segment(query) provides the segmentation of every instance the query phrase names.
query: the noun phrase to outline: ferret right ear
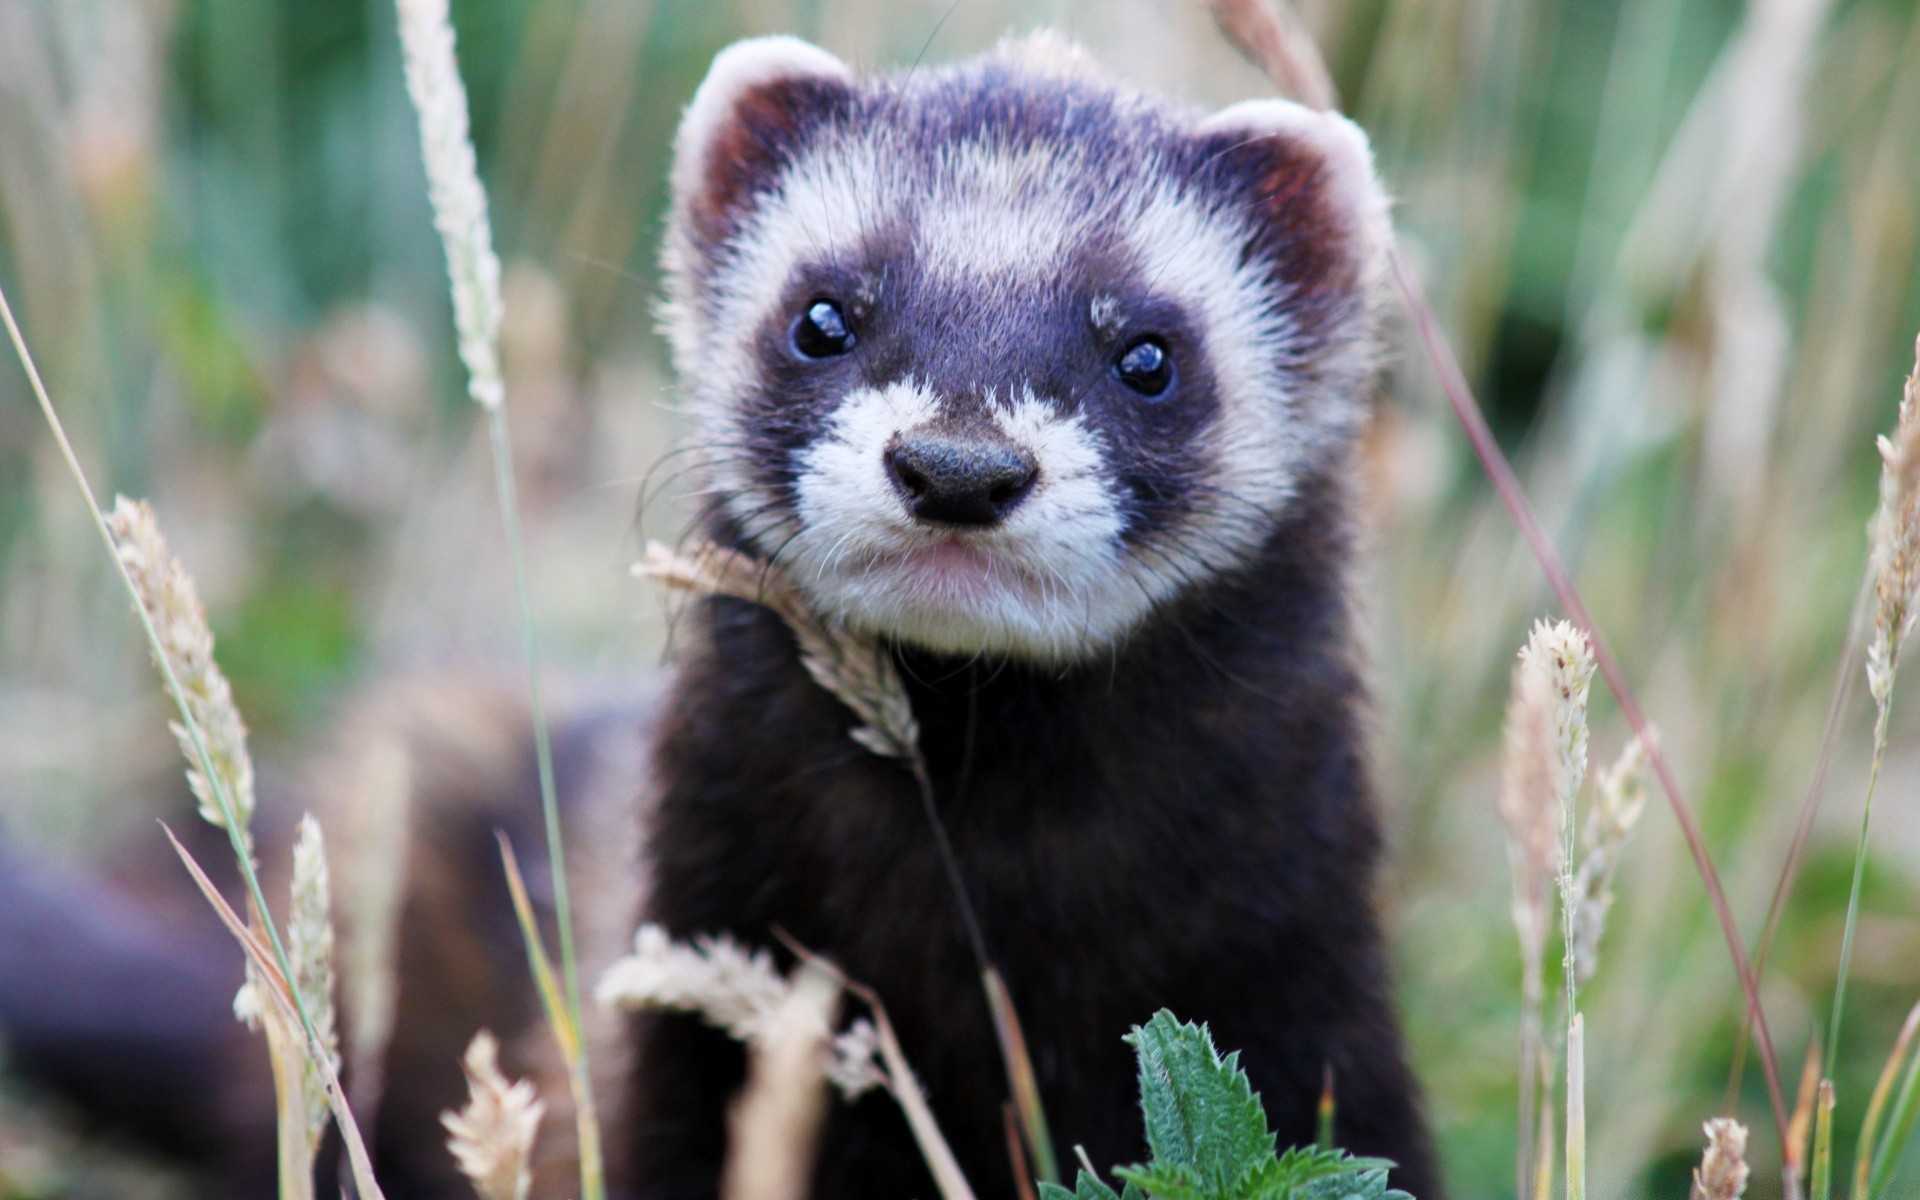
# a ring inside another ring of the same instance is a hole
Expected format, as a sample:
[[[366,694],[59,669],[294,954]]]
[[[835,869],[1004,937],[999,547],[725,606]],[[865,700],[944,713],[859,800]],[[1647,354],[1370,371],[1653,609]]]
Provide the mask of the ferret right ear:
[[[778,36],[752,39],[733,44],[718,55],[684,115],[677,135],[671,179],[676,216],[697,244],[710,247],[735,233],[757,196],[767,190],[820,126],[847,112],[854,93],[854,73],[835,56],[799,39]]]

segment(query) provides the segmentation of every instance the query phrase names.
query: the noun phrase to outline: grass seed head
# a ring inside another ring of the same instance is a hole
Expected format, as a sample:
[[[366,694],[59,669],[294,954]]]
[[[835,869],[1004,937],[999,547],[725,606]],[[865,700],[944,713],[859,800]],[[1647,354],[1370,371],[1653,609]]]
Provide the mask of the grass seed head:
[[[1645,774],[1648,760],[1643,740],[1634,737],[1613,765],[1601,771],[1596,778],[1595,799],[1582,833],[1582,856],[1575,879],[1576,906],[1572,915],[1574,935],[1573,956],[1579,982],[1586,983],[1597,968],[1599,946],[1614,897],[1612,884],[1625,848],[1646,806]]]
[[[1694,1171],[1689,1200],[1738,1200],[1744,1193],[1750,1171],[1744,1157],[1748,1135],[1747,1127],[1730,1118],[1719,1117],[1707,1121],[1703,1127],[1708,1141],[1700,1166]]]
[[[247,731],[234,702],[229,682],[214,660],[214,640],[192,578],[169,550],[150,505],[121,496],[106,518],[117,552],[132,581],[140,606],[147,612],[160,639],[164,659],[182,689],[184,703],[205,744],[209,761],[201,762],[187,727],[178,721],[169,724],[188,763],[187,777],[202,817],[219,828],[227,825],[211,771],[233,806],[233,818],[244,833],[255,808],[254,771],[247,745]]]
[[[893,659],[883,644],[816,615],[785,574],[773,565],[711,543],[700,543],[687,552],[678,552],[654,542],[633,569],[635,575],[655,580],[668,587],[704,595],[726,595],[760,604],[774,611],[788,625],[798,644],[803,665],[815,682],[852,710],[861,722],[849,735],[864,748],[883,757],[908,759],[917,752],[919,731],[905,687]]]
[[[469,1089],[468,1103],[458,1112],[444,1112],[441,1119],[449,1134],[448,1146],[461,1173],[471,1181],[481,1200],[525,1200],[531,1184],[530,1159],[544,1108],[529,1080],[509,1081],[498,1066],[498,1043],[491,1033],[484,1030],[475,1035],[461,1061]]]
[[[1514,671],[1503,732],[1503,766],[1498,811],[1507,832],[1507,844],[1514,877],[1513,918],[1529,970],[1536,968],[1544,951],[1550,913],[1552,883],[1558,867],[1558,818],[1553,780],[1553,724],[1550,691],[1546,676],[1523,661]]]
[[[301,821],[293,848],[292,901],[287,930],[287,949],[293,972],[293,984],[298,990],[318,1038],[335,1072],[340,1066],[335,1001],[334,933],[331,917],[330,884],[320,824],[309,813]],[[301,1088],[312,1145],[317,1148],[330,1113],[325,1081],[319,1069],[309,1060],[303,1060]]]
[[[1876,439],[1882,462],[1879,505],[1871,527],[1871,562],[1876,596],[1873,635],[1867,658],[1868,685],[1877,705],[1885,709],[1890,698],[1899,652],[1915,621],[1915,589],[1920,586],[1920,342],[1916,341],[1916,366],[1906,381],[1894,435]]]
[[[431,209],[447,255],[459,352],[468,371],[470,396],[487,409],[499,408],[504,400],[504,384],[498,356],[498,338],[502,311],[500,263],[493,247],[486,195],[477,175],[476,158],[470,137],[467,94],[457,66],[448,0],[396,0],[406,88],[418,115]]]
[[[602,977],[594,995],[603,1006],[633,1011],[654,1009],[694,1013],[748,1046],[760,1046],[769,1038],[794,989],[793,979],[780,974],[766,949],[749,951],[726,935],[702,936],[689,943],[672,940],[662,927],[648,922],[636,934],[633,953],[615,962]],[[822,1071],[846,1098],[853,1099],[885,1079],[876,1064],[881,1040],[873,1023],[860,1018],[830,1040]]]

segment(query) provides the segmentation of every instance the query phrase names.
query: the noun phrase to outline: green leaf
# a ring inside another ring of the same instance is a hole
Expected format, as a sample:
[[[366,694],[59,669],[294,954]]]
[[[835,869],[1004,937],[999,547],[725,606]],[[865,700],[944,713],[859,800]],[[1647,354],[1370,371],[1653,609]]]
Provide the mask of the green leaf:
[[[1340,1174],[1316,1179],[1293,1190],[1289,1200],[1413,1200],[1409,1193],[1387,1187],[1388,1174],[1385,1167],[1375,1166],[1359,1170],[1350,1169],[1356,1164],[1368,1161],[1356,1159],[1347,1161],[1346,1168]]]
[[[1044,1182],[1039,1183],[1040,1200],[1145,1200],[1130,1184],[1125,1194],[1116,1193],[1113,1188],[1101,1181],[1090,1172],[1083,1169],[1077,1176],[1075,1190],[1069,1191],[1060,1185]]]
[[[1274,1159],[1275,1140],[1262,1107],[1238,1061],[1238,1052],[1221,1058],[1206,1026],[1180,1022],[1164,1009],[1126,1037],[1138,1056],[1141,1102],[1153,1167],[1118,1173],[1157,1197],[1187,1194],[1170,1189],[1192,1186],[1197,1197],[1235,1195],[1235,1185]]]
[[[1220,1194],[1203,1186],[1196,1173],[1189,1168],[1161,1163],[1131,1167],[1116,1167],[1113,1173],[1125,1182],[1129,1193],[1142,1194],[1155,1200],[1210,1200]]]

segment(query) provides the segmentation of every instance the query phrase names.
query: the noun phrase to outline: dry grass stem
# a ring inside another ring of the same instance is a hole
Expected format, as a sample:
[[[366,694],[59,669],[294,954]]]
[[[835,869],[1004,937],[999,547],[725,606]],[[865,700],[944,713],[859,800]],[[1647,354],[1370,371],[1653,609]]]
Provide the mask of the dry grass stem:
[[[370,1121],[376,1119],[384,1086],[385,1064],[397,1010],[399,931],[407,880],[407,859],[411,841],[412,757],[403,738],[375,729],[367,722],[350,752],[340,755],[320,784],[348,801],[335,808],[347,821],[336,829],[341,883],[341,982],[350,1066],[348,1075],[354,1108]]]
[[[1586,1193],[1586,1143],[1584,1025],[1583,1015],[1575,1011],[1572,1016],[1567,1033],[1566,1092],[1566,1200],[1584,1200]]]
[[[1750,1171],[1745,1160],[1748,1131],[1744,1125],[1730,1118],[1721,1117],[1708,1120],[1704,1126],[1707,1144],[1700,1164],[1693,1173],[1690,1200],[1738,1200],[1744,1193]]]
[[[1582,832],[1582,857],[1574,879],[1573,956],[1577,983],[1586,984],[1597,969],[1599,947],[1614,898],[1612,887],[1626,845],[1644,811],[1647,798],[1645,786],[1646,754],[1642,740],[1633,738],[1613,765],[1601,771],[1596,778],[1595,797]]]
[[[148,615],[159,638],[160,651],[181,689],[181,699],[204,738],[207,761],[203,768],[187,723],[176,720],[169,725],[189,765],[187,777],[203,818],[218,828],[227,825],[216,785],[206,772],[218,773],[240,832],[248,828],[255,806],[254,769],[247,746],[247,730],[234,703],[229,683],[213,657],[214,641],[192,577],[171,554],[149,504],[121,496],[105,519],[117,554],[134,589],[136,601]]]
[[[467,94],[458,69],[447,0],[396,0],[406,86],[418,117],[431,206],[447,257],[459,352],[468,372],[470,396],[488,409],[497,409],[504,403],[504,384],[498,356],[498,335],[502,312],[500,264],[493,247],[486,194],[478,178],[475,153],[470,138]]]
[[[1553,741],[1550,687],[1544,675],[1522,663],[1514,669],[1503,733],[1503,760],[1498,812],[1507,832],[1507,847],[1513,875],[1512,917],[1519,940],[1522,970],[1522,1007],[1519,1035],[1519,1088],[1516,1181],[1519,1196],[1527,1196],[1536,1165],[1530,1160],[1536,1141],[1534,1126],[1542,1077],[1542,1010],[1544,999],[1544,952],[1551,919],[1552,891],[1557,872],[1559,822],[1552,777]]]
[[[850,734],[859,745],[885,758],[912,759],[918,751],[918,727],[902,680],[887,647],[815,615],[789,579],[777,568],[730,549],[709,543],[698,544],[690,552],[677,552],[659,543],[651,543],[632,573],[676,589],[704,595],[725,595],[767,606],[786,622],[799,645],[802,662],[813,680],[843,702],[862,722]]]
[[[576,1034],[581,1023],[579,978],[573,920],[532,602],[523,552],[499,350],[502,303],[500,264],[493,248],[486,193],[478,177],[465,87],[459,72],[447,0],[396,0],[406,86],[417,116],[433,214],[447,257],[459,352],[468,371],[469,393],[486,411],[496,488],[513,577],[527,672],[538,781],[553,885],[567,1030],[549,1014],[557,1040],[572,1042],[567,1054],[575,1103],[582,1194],[588,1200],[602,1200],[606,1192],[585,1047]],[[529,931],[529,954],[539,934]]]
[[[365,1143],[348,1104],[331,1058],[317,1039],[299,1001],[275,960],[284,957],[265,943],[261,934],[242,920],[182,844],[163,826],[172,848],[219,919],[243,950],[251,978],[258,984],[253,996],[263,1013],[277,1014],[278,1019],[304,1039],[305,1051],[321,1076],[337,1126],[340,1130],[353,1180],[363,1200],[384,1200],[384,1193],[374,1177]],[[265,932],[272,933],[272,925],[267,923]]]
[[[1823,1074],[1823,1060],[1817,1034],[1810,1040],[1796,1097],[1796,1101],[1789,1122],[1783,1165],[1783,1189],[1789,1198],[1800,1195],[1807,1165],[1819,1084]]]
[[[1872,523],[1872,571],[1875,589],[1873,636],[1867,659],[1868,684],[1877,705],[1884,710],[1889,705],[1899,652],[1915,622],[1915,590],[1920,587],[1920,342],[1916,340],[1916,365],[1905,385],[1894,436],[1876,439],[1882,462],[1879,506]]]
[[[498,1067],[498,1041],[486,1030],[476,1034],[461,1060],[470,1096],[461,1111],[443,1113],[441,1119],[448,1132],[448,1147],[460,1172],[470,1180],[481,1200],[525,1200],[531,1183],[531,1156],[544,1108],[531,1081],[510,1081]]]
[[[334,936],[330,915],[330,889],[320,825],[310,814],[301,820],[293,850],[292,894],[286,939],[295,988],[326,1059],[324,1067],[308,1053],[308,1044],[301,1027],[266,999],[264,977],[249,962],[246,981],[234,997],[235,1017],[266,1036],[275,1089],[282,1199],[312,1196],[312,1168],[331,1112],[324,1072],[338,1073],[340,1063],[334,999]]]
[[[896,1035],[884,1004],[872,989],[847,978],[834,964],[788,939],[787,943],[804,962],[817,966],[839,980],[842,988],[865,1003],[873,1014],[871,1044],[876,1045],[881,1071],[881,1081],[902,1111],[943,1200],[975,1200],[974,1194],[935,1119]]]
[[[1286,0],[1208,0],[1208,5],[1220,29],[1236,49],[1280,85],[1285,92],[1306,105],[1322,111],[1338,108],[1338,97],[1330,74],[1310,35]]]
[[[747,1082],[730,1111],[728,1148],[721,1189],[722,1200],[806,1200],[826,1108],[827,1077],[822,1070],[841,993],[838,978],[804,961],[794,974],[786,997],[766,1019],[759,1039],[751,1050]]]

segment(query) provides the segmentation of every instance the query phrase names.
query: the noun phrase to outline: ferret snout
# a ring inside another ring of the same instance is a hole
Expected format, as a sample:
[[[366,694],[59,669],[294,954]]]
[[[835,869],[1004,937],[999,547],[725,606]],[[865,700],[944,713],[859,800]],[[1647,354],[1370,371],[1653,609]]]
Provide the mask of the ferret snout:
[[[897,435],[884,452],[884,464],[891,482],[915,520],[934,524],[982,528],[999,524],[1031,494],[1040,471],[1032,452],[1001,439],[988,439],[922,429]]]

